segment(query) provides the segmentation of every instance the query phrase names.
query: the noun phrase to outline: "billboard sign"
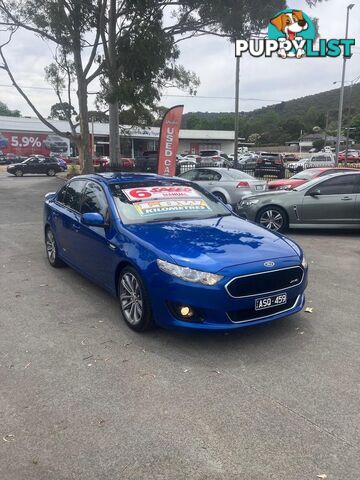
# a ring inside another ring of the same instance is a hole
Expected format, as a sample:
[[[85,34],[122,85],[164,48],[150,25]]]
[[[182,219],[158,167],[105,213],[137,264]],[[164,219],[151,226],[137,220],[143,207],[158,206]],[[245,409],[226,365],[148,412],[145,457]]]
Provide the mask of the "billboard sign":
[[[70,155],[70,143],[69,139],[61,137],[54,133],[45,134],[33,132],[18,132],[0,131],[0,150],[4,154],[11,153],[20,156],[42,155],[46,156],[53,155],[61,155],[66,156]]]

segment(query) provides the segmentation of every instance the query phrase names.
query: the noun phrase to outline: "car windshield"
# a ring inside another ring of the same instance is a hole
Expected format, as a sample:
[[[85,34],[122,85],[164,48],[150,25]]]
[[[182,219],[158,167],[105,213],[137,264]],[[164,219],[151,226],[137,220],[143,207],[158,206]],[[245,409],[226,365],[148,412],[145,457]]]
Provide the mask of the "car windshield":
[[[292,191],[301,191],[310,188],[318,183],[320,183],[327,177],[317,177],[293,189]]]
[[[196,185],[177,182],[154,181],[150,183],[116,183],[110,185],[110,190],[114,199],[120,217],[124,224],[139,224],[191,219],[214,218],[232,215],[228,209],[219,201],[214,198],[207,192]]]
[[[319,171],[312,169],[308,169],[310,170],[307,170],[300,172],[297,174],[291,177],[291,179],[304,180],[309,180],[316,176],[318,172]]]

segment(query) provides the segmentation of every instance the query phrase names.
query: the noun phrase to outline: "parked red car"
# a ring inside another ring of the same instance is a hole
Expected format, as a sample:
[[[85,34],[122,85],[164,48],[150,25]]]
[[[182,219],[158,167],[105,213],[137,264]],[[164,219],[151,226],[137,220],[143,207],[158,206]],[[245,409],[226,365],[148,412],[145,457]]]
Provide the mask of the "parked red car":
[[[341,163],[345,163],[345,159],[347,162],[348,163],[360,163],[360,155],[358,151],[350,150],[352,151],[348,151],[347,157],[347,161],[346,158],[345,151],[339,152],[338,161]]]
[[[349,171],[354,171],[354,168],[334,167],[329,167],[327,168],[316,168],[306,169],[300,172],[288,179],[284,179],[276,180],[268,182],[268,186],[269,190],[275,190],[292,189],[297,187],[315,178],[319,177],[333,173],[339,173]]]
[[[121,157],[120,162],[120,168],[121,168],[125,170],[134,170],[135,166],[135,160],[131,158]],[[99,166],[106,167],[110,165],[110,161],[109,157],[96,157],[93,161],[94,166]],[[64,160],[69,164],[73,164],[71,163],[79,164],[79,157],[69,157]]]

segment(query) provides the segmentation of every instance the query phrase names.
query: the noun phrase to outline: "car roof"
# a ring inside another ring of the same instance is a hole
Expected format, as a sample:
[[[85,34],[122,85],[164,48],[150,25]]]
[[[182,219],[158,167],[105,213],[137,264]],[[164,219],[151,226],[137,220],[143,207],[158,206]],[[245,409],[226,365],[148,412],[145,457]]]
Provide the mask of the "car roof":
[[[74,177],[74,179],[86,179],[91,180],[98,181],[105,184],[126,183],[133,183],[140,182],[149,183],[152,181],[161,181],[165,182],[174,181],[178,181],[182,183],[187,183],[187,181],[178,177],[173,177],[161,176],[156,174],[146,173],[137,173],[115,172],[107,172],[105,173],[98,173],[94,174],[82,175]]]

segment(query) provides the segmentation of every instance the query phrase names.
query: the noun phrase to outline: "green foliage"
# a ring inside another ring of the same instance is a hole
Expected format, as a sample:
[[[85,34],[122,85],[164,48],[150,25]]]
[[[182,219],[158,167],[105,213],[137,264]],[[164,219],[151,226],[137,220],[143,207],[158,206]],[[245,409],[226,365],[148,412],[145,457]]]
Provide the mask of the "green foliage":
[[[316,139],[318,140],[314,140],[312,144],[314,148],[318,149],[316,150],[321,150],[325,145],[325,141],[322,139]]]
[[[18,110],[12,110],[8,108],[6,104],[0,101],[0,116],[5,116],[20,117],[20,111]]]
[[[328,133],[332,134],[336,131],[339,97],[339,89],[333,90],[284,102],[245,113],[241,113],[239,117],[239,136],[247,139],[253,134],[261,135],[259,142],[264,145],[275,144],[282,144],[287,141],[297,140],[300,136],[300,132],[307,133],[313,133],[313,129],[317,127],[324,131],[326,124],[326,115],[328,115]],[[182,127],[190,129],[234,130],[234,113],[222,112],[218,113],[202,112],[191,112],[184,115]],[[353,86],[351,101],[351,113],[348,109],[349,87],[345,87],[344,108],[344,125],[349,125],[359,129],[351,132],[351,137],[360,140],[360,83]]]
[[[48,119],[52,119],[63,120],[63,121],[68,120],[68,118],[76,117],[77,113],[73,106],[68,104],[67,102],[62,102],[64,103],[57,103],[51,106],[50,114]]]
[[[355,128],[357,130],[354,130],[350,131],[350,136],[358,142],[360,142],[360,113],[358,113],[351,118],[350,122],[350,126],[351,128]]]

